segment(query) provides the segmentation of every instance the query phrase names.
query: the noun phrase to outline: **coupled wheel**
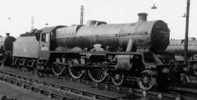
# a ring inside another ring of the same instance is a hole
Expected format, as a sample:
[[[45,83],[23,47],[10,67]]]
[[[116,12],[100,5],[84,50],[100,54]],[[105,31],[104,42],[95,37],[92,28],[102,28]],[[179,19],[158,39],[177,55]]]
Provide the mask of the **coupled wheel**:
[[[70,76],[75,79],[79,79],[84,75],[85,71],[85,70],[75,68],[71,67],[69,67],[68,70]]]
[[[151,75],[147,73],[141,73],[143,74],[141,78],[141,79],[138,80],[138,85],[140,89],[145,90],[149,90],[153,88],[156,84],[156,79]]]
[[[103,82],[106,78],[108,75],[108,71],[109,70],[100,68],[96,68],[94,69],[89,69],[88,71],[88,75],[92,81],[96,82],[97,83]]]
[[[62,75],[62,74],[64,71],[66,67],[62,65],[54,64],[52,66],[52,71],[55,76],[59,76]]]
[[[85,70],[80,68],[74,67],[72,66],[75,64],[79,64],[79,61],[76,59],[73,60],[68,62],[69,67],[68,65],[68,71],[70,76],[75,79],[79,79],[85,74]]]
[[[111,75],[111,79],[112,83],[116,86],[119,86],[123,84],[125,78],[125,74],[123,73],[112,73]]]

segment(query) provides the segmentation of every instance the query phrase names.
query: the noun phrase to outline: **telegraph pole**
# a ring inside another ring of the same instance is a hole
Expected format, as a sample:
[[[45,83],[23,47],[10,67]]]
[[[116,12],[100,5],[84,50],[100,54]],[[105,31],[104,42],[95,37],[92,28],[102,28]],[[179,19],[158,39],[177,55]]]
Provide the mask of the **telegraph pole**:
[[[186,14],[186,19],[185,32],[185,37],[184,50],[185,48],[184,57],[184,61],[187,67],[188,63],[188,38],[189,26],[189,22],[190,8],[190,0],[187,0]]]
[[[34,16],[31,16],[31,30],[35,29],[34,28],[34,22],[35,24]]]
[[[84,7],[85,6],[81,5],[81,7],[80,11],[81,9],[80,14],[80,25],[83,25],[84,11]]]

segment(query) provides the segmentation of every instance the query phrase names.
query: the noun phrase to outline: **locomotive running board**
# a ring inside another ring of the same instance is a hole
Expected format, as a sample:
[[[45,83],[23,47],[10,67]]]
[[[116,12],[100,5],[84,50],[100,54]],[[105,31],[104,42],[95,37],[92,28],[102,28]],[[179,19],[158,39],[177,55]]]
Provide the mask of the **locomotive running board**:
[[[51,53],[56,54],[54,53],[59,54],[71,53],[76,54],[76,53],[84,55],[85,54],[105,54],[118,55],[141,55],[141,53],[135,52],[116,52],[102,51],[88,52],[78,52],[64,51],[52,51],[48,52]]]

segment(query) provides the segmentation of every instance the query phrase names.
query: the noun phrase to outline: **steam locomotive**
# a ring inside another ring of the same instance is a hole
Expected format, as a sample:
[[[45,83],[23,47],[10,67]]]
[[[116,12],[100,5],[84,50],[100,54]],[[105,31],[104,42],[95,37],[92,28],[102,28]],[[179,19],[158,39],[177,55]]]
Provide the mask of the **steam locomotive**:
[[[169,39],[170,31],[167,25],[163,20],[147,21],[147,13],[138,13],[139,19],[136,23],[120,24],[107,24],[106,22],[93,20],[84,25],[63,26],[47,27],[37,30],[32,31],[31,33],[23,34],[14,42],[12,64],[17,66],[24,67],[33,70],[38,74],[51,72],[57,76],[61,75],[66,72],[70,76],[75,79],[79,79],[87,76],[93,81],[99,83],[104,81],[107,79],[111,79],[111,81],[114,85],[119,86],[126,82],[128,78],[136,79],[135,80],[140,89],[148,90],[162,82],[162,80],[166,80],[170,78],[173,80],[178,78],[171,77],[168,75],[174,76],[173,70],[169,70],[175,65],[171,64],[164,63],[162,59],[158,55],[166,51],[169,44]],[[166,76],[167,79],[165,79],[161,76]]]

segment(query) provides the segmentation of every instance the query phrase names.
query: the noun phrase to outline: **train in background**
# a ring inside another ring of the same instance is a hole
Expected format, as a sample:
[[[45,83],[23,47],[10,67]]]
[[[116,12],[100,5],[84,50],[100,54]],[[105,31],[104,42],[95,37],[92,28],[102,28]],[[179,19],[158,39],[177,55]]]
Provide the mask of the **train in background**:
[[[162,58],[168,59],[163,62],[170,64],[184,64],[184,51],[185,53],[184,46],[184,39],[171,39],[170,42],[169,46],[167,48],[162,56]],[[197,76],[197,42],[196,38],[193,37],[188,40],[188,66],[185,70],[191,75]]]
[[[168,51],[170,40],[169,38],[170,34],[170,30],[165,22],[161,20],[147,21],[147,13],[138,13],[139,19],[136,23],[118,24],[108,24],[102,21],[91,21],[84,25],[63,26],[47,27],[38,30],[34,30],[30,33],[22,34],[14,43],[12,59],[12,65],[22,68],[27,68],[30,70],[34,71],[38,74],[48,73],[52,73],[57,76],[63,75],[65,73],[75,79],[80,79],[86,77],[97,83],[110,80],[114,85],[119,86],[127,82],[127,80],[132,78],[139,87],[144,90],[148,90],[156,86],[165,85],[161,83],[180,83],[180,77],[179,73],[183,70],[185,64],[180,64],[166,63],[171,62],[165,58],[169,57],[163,54]],[[170,57],[170,61],[174,59],[174,57]]]

